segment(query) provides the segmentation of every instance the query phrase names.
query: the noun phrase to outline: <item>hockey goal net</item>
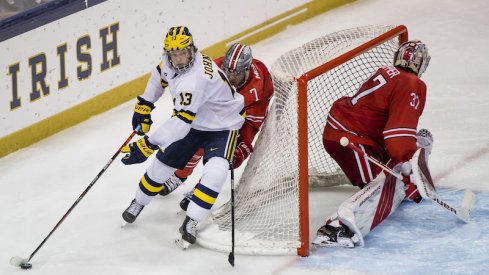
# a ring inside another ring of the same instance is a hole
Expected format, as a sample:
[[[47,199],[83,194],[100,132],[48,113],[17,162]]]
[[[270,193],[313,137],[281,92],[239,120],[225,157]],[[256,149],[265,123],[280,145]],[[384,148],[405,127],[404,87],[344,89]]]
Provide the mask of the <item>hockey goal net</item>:
[[[329,158],[322,145],[322,133],[330,106],[338,98],[354,94],[361,84],[380,67],[392,64],[394,54],[400,43],[407,40],[407,29],[403,26],[368,26],[340,31],[318,38],[284,54],[270,67],[275,90],[274,100],[255,145],[255,150],[250,158],[235,190],[235,253],[270,255],[293,254],[307,256],[309,252],[309,239],[308,194],[310,186],[330,186],[345,183],[344,176],[333,160]],[[231,203],[228,202],[216,210],[199,228],[198,241],[201,246],[225,252],[231,251]]]

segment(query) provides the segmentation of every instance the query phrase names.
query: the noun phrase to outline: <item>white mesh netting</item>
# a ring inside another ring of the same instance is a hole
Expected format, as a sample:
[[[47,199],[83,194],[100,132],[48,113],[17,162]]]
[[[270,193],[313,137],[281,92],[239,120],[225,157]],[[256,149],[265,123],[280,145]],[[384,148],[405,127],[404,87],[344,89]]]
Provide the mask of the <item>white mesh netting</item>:
[[[235,252],[247,254],[296,254],[302,240],[299,231],[298,162],[298,129],[297,78],[306,73],[394,28],[396,26],[367,26],[337,32],[318,38],[284,54],[270,67],[275,91],[273,102],[255,145],[255,151],[251,156],[235,190]],[[362,82],[366,80],[378,67],[392,64],[393,56],[399,44],[396,38],[384,42],[311,80],[307,83],[309,186],[329,186],[345,182],[343,175],[333,160],[329,158],[322,145],[322,133],[331,103],[342,96],[354,94]],[[231,207],[229,201],[215,211],[200,227],[197,240],[202,246],[221,251],[231,251]]]

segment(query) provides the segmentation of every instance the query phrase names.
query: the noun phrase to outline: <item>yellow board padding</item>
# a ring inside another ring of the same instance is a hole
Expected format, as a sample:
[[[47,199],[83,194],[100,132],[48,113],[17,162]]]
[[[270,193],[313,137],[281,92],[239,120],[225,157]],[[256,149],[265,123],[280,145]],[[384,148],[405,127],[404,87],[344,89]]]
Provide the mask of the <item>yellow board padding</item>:
[[[71,108],[23,129],[8,135],[4,137],[0,138],[0,158],[52,135],[62,130],[73,126],[95,115],[99,114],[130,100],[143,93],[145,87],[151,73],[149,73],[121,85],[95,97]],[[233,41],[244,43],[248,45],[252,45],[282,31],[289,25],[297,24],[342,5],[356,1],[354,0],[312,0],[312,1],[272,18],[258,25],[243,31],[227,39],[214,44],[202,50],[203,53],[215,58],[223,55]]]
[[[84,102],[23,129],[1,138],[0,141],[0,158],[48,137],[60,131],[73,126],[95,115],[99,114],[130,100],[136,99],[134,98],[143,92],[150,74],[147,74],[117,87]],[[130,114],[128,114],[128,123],[130,123]]]
[[[223,41],[216,43],[205,49],[202,52],[213,58],[216,58],[222,56],[234,41],[250,45],[256,44],[256,43],[266,39],[273,35],[285,30],[288,26],[298,24],[313,17],[338,7],[355,1],[357,0],[312,0],[307,3],[272,18],[255,26],[245,30]]]

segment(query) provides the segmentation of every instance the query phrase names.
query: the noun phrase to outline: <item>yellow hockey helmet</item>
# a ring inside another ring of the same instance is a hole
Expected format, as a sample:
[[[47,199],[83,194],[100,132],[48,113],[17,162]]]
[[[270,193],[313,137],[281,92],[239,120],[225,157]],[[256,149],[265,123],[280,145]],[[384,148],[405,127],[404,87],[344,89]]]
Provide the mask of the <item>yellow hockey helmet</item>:
[[[164,52],[169,63],[171,68],[178,73],[182,73],[188,70],[193,64],[195,60],[195,53],[197,52],[197,48],[194,45],[193,41],[193,37],[188,28],[184,26],[178,26],[174,27],[171,27],[167,33],[164,40]],[[171,57],[172,53],[181,52],[188,52],[189,59],[187,64],[176,64],[173,62]]]
[[[183,49],[194,46],[193,45],[193,37],[190,32],[188,28],[184,26],[179,26],[175,27],[171,27],[167,33],[164,42],[164,50],[167,51],[171,51]]]

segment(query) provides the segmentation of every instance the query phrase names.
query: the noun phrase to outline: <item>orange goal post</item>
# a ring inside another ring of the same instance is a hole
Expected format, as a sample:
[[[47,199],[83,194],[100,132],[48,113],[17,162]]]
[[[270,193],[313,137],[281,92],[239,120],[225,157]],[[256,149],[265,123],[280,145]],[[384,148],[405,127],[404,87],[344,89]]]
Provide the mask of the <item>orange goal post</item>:
[[[305,256],[309,255],[309,190],[317,186],[332,186],[348,183],[337,165],[327,154],[322,145],[322,133],[331,104],[340,97],[353,95],[364,81],[368,79],[379,67],[392,65],[394,54],[400,44],[408,40],[408,31],[404,25],[398,26],[367,26],[344,30],[322,36],[284,54],[271,65],[271,71],[275,92],[273,101],[266,120],[254,145],[255,149],[247,163],[235,190],[235,253],[242,254],[275,255],[294,254]],[[211,213],[208,219],[199,225],[197,240],[200,245],[212,249],[225,252],[231,251],[231,205],[229,201]],[[333,213],[324,213],[324,217]]]

